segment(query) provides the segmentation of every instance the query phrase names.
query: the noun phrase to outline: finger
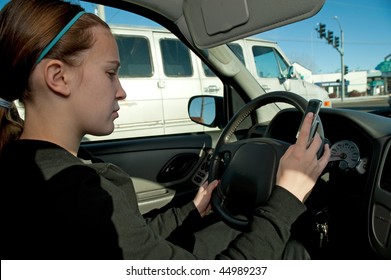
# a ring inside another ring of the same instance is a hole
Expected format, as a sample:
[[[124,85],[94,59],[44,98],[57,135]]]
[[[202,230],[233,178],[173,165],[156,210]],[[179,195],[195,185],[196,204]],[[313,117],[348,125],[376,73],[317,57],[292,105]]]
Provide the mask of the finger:
[[[218,185],[220,181],[219,180],[215,180],[211,182],[208,186],[208,191],[213,191]]]
[[[328,164],[331,153],[330,149],[329,144],[325,144],[324,146],[324,150],[323,154],[319,160],[319,162],[318,160],[319,165],[322,169],[323,170],[326,166]]]
[[[207,182],[209,181],[205,181],[202,185],[199,190],[199,192],[204,192],[204,191],[208,193],[208,192],[211,193],[217,186],[219,182],[219,180],[215,180],[210,183]]]
[[[320,148],[323,143],[323,142],[319,134],[318,135],[317,131],[312,142],[308,148],[308,150],[311,154],[312,153],[316,154]]]
[[[208,181],[206,180],[201,186],[200,188],[205,190],[206,189],[208,188]]]
[[[302,147],[307,148],[307,144],[309,136],[311,126],[313,118],[313,113],[311,112],[309,112],[305,117],[301,126],[297,140],[297,142],[298,146]]]

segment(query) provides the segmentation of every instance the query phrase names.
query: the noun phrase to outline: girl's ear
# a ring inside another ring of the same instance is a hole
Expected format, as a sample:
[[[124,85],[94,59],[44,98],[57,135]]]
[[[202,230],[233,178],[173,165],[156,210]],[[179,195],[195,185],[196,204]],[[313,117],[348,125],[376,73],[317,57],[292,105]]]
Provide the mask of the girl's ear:
[[[68,96],[70,93],[68,81],[64,62],[63,62],[59,60],[50,60],[45,66],[44,74],[46,83],[47,85],[52,91],[64,96]]]

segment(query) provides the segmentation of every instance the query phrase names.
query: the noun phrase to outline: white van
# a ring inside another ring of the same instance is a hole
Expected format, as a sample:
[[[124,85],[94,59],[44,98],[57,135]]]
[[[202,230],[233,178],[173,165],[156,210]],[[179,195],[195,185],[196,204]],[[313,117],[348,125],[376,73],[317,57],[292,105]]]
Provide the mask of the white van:
[[[119,74],[122,86],[127,94],[126,100],[120,102],[119,118],[115,122],[115,130],[110,136],[98,136],[86,135],[86,140],[99,140],[160,135],[204,131],[209,129],[192,122],[188,116],[187,105],[190,97],[203,94],[223,96],[223,86],[221,82],[206,65],[173,34],[164,29],[156,28],[146,28],[119,26],[110,26],[118,44],[121,63]],[[330,100],[326,91],[315,85],[296,78],[295,72],[285,55],[276,43],[259,39],[247,38],[230,43],[229,46],[255,77],[266,92],[279,90],[294,92],[308,99],[315,98],[322,100],[325,106],[331,106]]]

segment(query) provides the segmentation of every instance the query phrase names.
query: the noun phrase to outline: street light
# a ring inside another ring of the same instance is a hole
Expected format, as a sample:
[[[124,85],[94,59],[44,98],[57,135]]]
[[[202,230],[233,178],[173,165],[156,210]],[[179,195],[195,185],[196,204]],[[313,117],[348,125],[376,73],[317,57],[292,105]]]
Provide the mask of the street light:
[[[340,49],[336,48],[339,53],[340,53],[341,61],[341,100],[342,102],[345,94],[345,86],[344,71],[345,67],[344,66],[344,40],[343,31],[340,23],[337,16],[332,17],[336,20],[340,29],[340,46],[339,48]]]

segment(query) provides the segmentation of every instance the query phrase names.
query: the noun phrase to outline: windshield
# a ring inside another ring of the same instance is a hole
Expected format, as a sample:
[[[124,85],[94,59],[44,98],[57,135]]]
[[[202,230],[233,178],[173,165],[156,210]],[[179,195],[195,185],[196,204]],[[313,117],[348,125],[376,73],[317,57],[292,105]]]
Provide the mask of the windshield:
[[[390,59],[391,37],[386,35],[391,22],[389,15],[391,11],[388,1],[378,0],[369,2],[368,1],[327,1],[323,9],[314,17],[283,27],[229,43],[228,47],[254,78],[260,89],[252,85],[247,77],[238,75],[235,80],[254,94],[252,98],[265,92],[278,91],[289,91],[299,94],[308,100],[314,98],[322,100],[325,107],[347,107],[371,111],[389,107],[389,92],[391,92],[391,64]],[[187,102],[194,95],[209,95],[224,96],[224,84],[220,78],[224,75],[223,71],[218,75],[203,61],[173,34],[154,21],[132,13],[88,2],[79,1],[88,12],[99,14],[111,27],[119,49],[121,64],[119,75],[121,83],[127,93],[127,99],[120,102],[120,116],[115,122],[115,130],[112,135],[103,137],[86,136],[85,140],[96,140],[204,132],[218,128],[206,128],[191,121],[187,114]],[[18,104],[19,114],[24,115],[23,104]],[[263,120],[269,120],[272,114],[263,114]],[[220,66],[224,71],[230,67]],[[237,107],[244,105],[242,100]]]

